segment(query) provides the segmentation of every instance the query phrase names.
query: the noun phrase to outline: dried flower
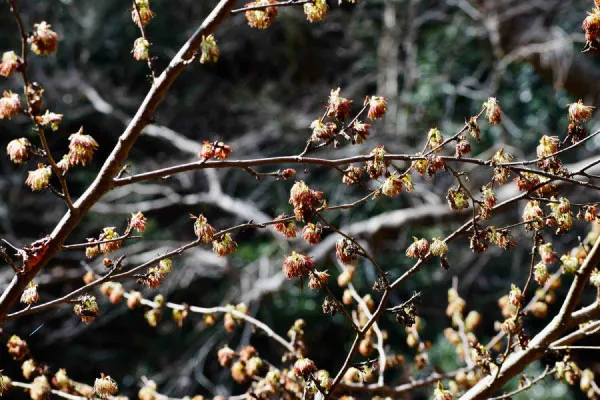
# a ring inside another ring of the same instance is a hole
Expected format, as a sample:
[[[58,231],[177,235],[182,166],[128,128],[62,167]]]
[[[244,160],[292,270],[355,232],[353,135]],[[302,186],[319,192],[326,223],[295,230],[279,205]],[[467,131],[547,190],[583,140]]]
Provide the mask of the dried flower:
[[[339,121],[343,121],[349,116],[351,109],[352,101],[340,96],[341,89],[337,88],[336,90],[331,90],[328,103],[327,114],[328,117],[332,117]]]
[[[132,12],[132,19],[134,23],[138,26],[142,27],[148,24],[155,15],[151,10],[149,4],[149,0],[135,0],[136,6],[133,7]]]
[[[149,54],[150,42],[142,37],[135,39],[132,52],[134,59],[138,61],[147,61],[149,58]]]
[[[118,387],[115,381],[109,376],[105,376],[102,374],[101,378],[96,378],[94,384],[93,390],[96,395],[101,398],[105,399],[110,397],[117,393]]]
[[[48,187],[50,178],[52,174],[50,166],[47,167],[42,164],[38,164],[38,168],[34,171],[29,171],[28,176],[25,183],[34,191],[40,191]]]
[[[129,222],[129,228],[134,229],[139,232],[144,232],[146,227],[147,221],[145,217],[142,212],[138,212],[136,213],[132,213],[132,215]]]
[[[14,93],[10,91],[4,91],[3,96],[0,100],[0,119],[8,118],[10,120],[20,112],[21,108],[21,102],[18,94]]]
[[[92,136],[83,134],[83,127],[81,127],[79,131],[69,136],[69,161],[71,165],[76,165],[81,164],[84,166],[92,160],[95,151],[99,145]]]
[[[289,279],[306,276],[314,267],[314,265],[312,257],[306,256],[293,251],[289,256],[287,256],[283,263],[283,272],[285,276]]]
[[[44,21],[38,24],[34,24],[35,29],[32,36],[28,40],[31,45],[31,49],[35,54],[45,56],[53,53],[57,50],[58,42],[59,37],[57,33],[50,29],[51,25]]]
[[[253,10],[253,9],[246,11],[245,14],[248,23],[252,28],[264,29],[271,25],[274,20],[278,15],[278,11],[277,7],[264,7],[266,8],[257,9]],[[256,7],[265,6],[276,3],[276,0],[259,0],[245,4],[245,8],[251,8]]]
[[[307,3],[303,5],[304,12],[308,21],[312,23],[313,22],[321,21],[325,19],[328,7],[326,0],[314,0],[313,2]]]
[[[425,257],[429,253],[430,246],[429,242],[425,239],[420,239],[413,236],[413,242],[407,249],[405,253],[407,257],[416,259],[420,259]]]
[[[275,224],[275,230],[283,234],[287,238],[295,238],[297,231],[297,226],[293,220],[290,220],[281,222]],[[274,221],[285,220],[289,218],[286,214],[280,214]]]
[[[30,151],[32,146],[30,142],[27,138],[18,138],[20,139],[15,139],[9,142],[7,146],[7,153],[11,161],[17,164],[25,163],[29,159],[31,155]]]
[[[228,232],[219,239],[221,240],[213,240],[212,245],[213,243],[213,252],[219,256],[223,257],[234,252],[237,248],[237,242],[233,241],[231,236]]]
[[[200,63],[203,64],[211,63],[215,63],[219,60],[220,51],[215,39],[212,34],[207,37],[203,36],[200,48],[201,52]]]
[[[3,53],[2,60],[0,64],[0,76],[7,78],[7,77],[11,76],[14,71],[18,68],[21,62],[19,58],[14,51],[8,51]]]
[[[214,234],[216,230],[212,225],[208,224],[207,220],[201,213],[198,217],[190,216],[195,219],[194,226],[194,232],[196,236],[206,244],[210,243],[213,239]]]
[[[39,300],[39,294],[37,289],[37,285],[32,282],[34,281],[30,282],[28,286],[23,292],[20,301],[25,304],[30,305],[37,303]]]
[[[387,100],[385,97],[375,96],[367,97],[365,101],[365,106],[369,106],[368,113],[368,118],[373,120],[383,118],[387,110]]]
[[[496,98],[494,97],[489,97],[487,102],[485,102],[483,106],[486,111],[486,117],[491,125],[496,125],[501,122],[501,110]]]

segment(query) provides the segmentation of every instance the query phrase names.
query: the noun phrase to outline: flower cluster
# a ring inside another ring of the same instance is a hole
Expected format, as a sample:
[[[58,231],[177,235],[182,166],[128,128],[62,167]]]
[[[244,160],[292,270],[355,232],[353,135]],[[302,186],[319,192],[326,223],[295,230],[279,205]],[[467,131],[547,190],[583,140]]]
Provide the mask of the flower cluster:
[[[313,216],[317,210],[319,208],[325,205],[325,201],[323,192],[310,189],[303,181],[296,181],[290,191],[290,197],[289,202],[294,208],[294,214],[297,221],[309,221]]]

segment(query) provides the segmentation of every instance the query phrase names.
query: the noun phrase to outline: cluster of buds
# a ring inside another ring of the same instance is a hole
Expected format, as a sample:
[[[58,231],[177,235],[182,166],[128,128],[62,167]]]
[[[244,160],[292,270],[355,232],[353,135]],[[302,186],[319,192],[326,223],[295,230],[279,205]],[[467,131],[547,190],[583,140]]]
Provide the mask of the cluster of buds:
[[[3,53],[2,57],[2,61],[0,64],[0,76],[7,78],[11,76],[22,64],[22,60],[18,57],[14,51],[8,51]]]
[[[579,268],[579,261],[576,257],[569,255],[566,254],[560,257],[562,271],[566,274],[575,274]]]
[[[203,242],[207,244],[212,242],[216,229],[212,225],[208,224],[206,217],[201,214],[198,216],[191,215],[191,218],[195,220],[194,223],[194,232],[197,237]]]
[[[223,322],[225,330],[228,332],[233,332],[238,324],[242,323],[243,319],[232,312],[225,313]],[[242,314],[248,314],[248,307],[244,303],[240,303],[234,306],[230,304],[226,306],[229,309],[233,310]]]
[[[486,185],[481,188],[481,190],[483,206],[489,209],[491,209],[496,205],[497,201],[497,197],[495,192],[493,189],[492,185]]]
[[[93,389],[93,393],[102,399],[106,399],[116,394],[118,390],[118,387],[116,383],[110,376],[105,376],[103,373],[100,378],[96,378],[94,384]]]
[[[596,204],[592,204],[594,205],[582,206],[580,209],[577,216],[581,219],[585,220],[587,222],[595,222],[598,216],[598,205]]]
[[[591,117],[594,107],[584,105],[580,99],[579,101],[568,105],[568,114],[569,118],[568,135],[572,142],[576,143],[588,136],[588,130],[583,126],[583,122],[587,121]],[[600,11],[595,8],[595,14],[588,17],[597,18],[600,24]]]
[[[150,288],[155,289],[159,287],[167,275],[172,272],[173,266],[171,259],[165,258],[160,260],[158,266],[153,267],[149,269],[147,273],[142,276],[138,278],[138,283],[142,284]]]
[[[149,0],[134,0],[135,3],[132,9],[132,19],[135,24],[140,27],[143,27],[148,24],[155,15],[151,10],[149,4]]]
[[[530,200],[526,205],[523,212],[522,217],[523,221],[527,222],[526,227],[527,230],[535,229],[536,230],[542,229],[544,225],[544,219],[545,215],[543,211],[540,206],[539,201],[535,200]]]
[[[220,55],[220,51],[215,39],[212,34],[205,37],[205,36],[202,37],[202,41],[200,47],[201,53],[200,60],[199,60],[201,64],[216,63],[218,60]]]
[[[455,153],[456,157],[460,157],[464,156],[468,154],[472,151],[472,148],[470,143],[465,137],[461,137],[457,142],[455,148]]]
[[[550,156],[554,154],[558,151],[559,143],[559,138],[556,136],[551,136],[543,135],[536,149],[536,153],[538,158],[545,158]]]
[[[79,316],[82,322],[89,323],[95,319],[99,312],[99,307],[95,297],[90,295],[85,295],[74,301],[74,313]]]
[[[467,192],[460,186],[456,186],[449,189],[446,197],[449,205],[450,209],[454,211],[460,211],[469,207],[469,196]]]
[[[83,134],[83,127],[81,127],[79,131],[69,136],[69,154],[68,152],[70,166],[74,166],[80,164],[85,165],[92,160],[95,151],[99,145],[92,136]]]
[[[484,109],[485,107],[486,117],[491,125],[498,125],[501,121],[501,110],[496,98],[494,97],[489,97],[487,101],[483,105]]]
[[[504,184],[507,183],[510,175],[510,170],[499,165],[501,164],[513,162],[514,157],[510,154],[505,152],[503,147],[496,152],[492,158],[492,163],[494,166],[494,180],[500,184]]]
[[[140,233],[145,231],[147,223],[147,220],[141,211],[136,213],[132,213],[131,217],[129,221],[129,227],[130,231],[131,229],[135,230]]]
[[[334,122],[324,122],[320,119],[316,119],[310,125],[311,130],[312,128],[311,141],[315,142],[320,141],[327,142],[334,137],[336,132],[337,126]]]
[[[362,177],[363,170],[361,167],[357,167],[351,164],[344,171],[344,175],[342,179],[342,182],[347,185],[356,185],[360,183],[361,175]]]
[[[231,147],[222,142],[218,141],[212,142],[204,141],[198,156],[203,160],[208,160],[212,158],[215,158],[222,161],[228,159],[232,151]]]
[[[38,285],[36,284],[33,281],[29,283],[28,287],[24,290],[20,299],[21,302],[25,304],[30,305],[37,303],[39,300],[39,294],[37,289]]]
[[[212,248],[214,253],[218,256],[222,257],[230,254],[236,251],[238,246],[236,242],[234,241],[229,233],[226,233],[219,238],[212,241]]]
[[[33,400],[44,400],[49,398],[52,389],[50,383],[45,375],[40,375],[34,379],[31,385],[30,392],[30,398]]]
[[[357,120],[351,125],[350,129],[352,133],[352,144],[361,144],[365,142],[370,134],[371,125],[367,123],[361,122]]]
[[[297,227],[294,220],[290,220],[288,215],[284,214],[280,214],[274,221],[282,221],[275,224],[275,230],[283,234],[287,238],[295,238],[297,233]]]
[[[575,362],[569,360],[566,357],[565,360],[556,362],[555,367],[555,377],[560,380],[569,384],[569,385],[573,385],[578,382],[581,376],[581,371]]]
[[[385,159],[386,152],[383,146],[378,146],[369,153],[373,158],[366,162],[366,170],[369,175],[371,179],[376,179],[383,175],[390,163],[390,161]]]
[[[429,148],[438,152],[442,149],[439,147],[443,144],[444,140],[443,136],[440,130],[436,128],[433,128],[429,130],[427,137],[428,141],[427,143]]]
[[[535,280],[540,286],[544,286],[550,278],[550,275],[546,264],[542,262],[540,262],[534,266],[534,272],[533,276]]]
[[[131,310],[135,309],[136,308],[142,304],[142,302],[143,298],[141,293],[137,291],[132,290],[126,295],[125,295],[127,299],[127,307]]]
[[[314,1],[304,4],[303,9],[307,19],[310,23],[320,21],[325,19],[327,13],[328,7],[326,0],[314,0]]]
[[[309,221],[319,207],[323,206],[325,203],[324,197],[322,192],[310,189],[303,181],[296,181],[291,189],[289,203],[293,205],[295,218],[299,221]]]
[[[364,107],[368,107],[368,118],[372,120],[383,118],[387,110],[387,98],[379,96],[373,96],[365,98]]]
[[[48,127],[53,131],[57,131],[61,122],[62,122],[63,114],[59,114],[46,110],[43,115],[39,115],[35,117],[36,123],[43,127]]]
[[[0,396],[3,396],[11,391],[12,387],[12,380],[7,376],[2,374],[2,371],[0,371]]]
[[[529,191],[541,183],[541,179],[540,175],[533,173],[528,172],[524,172],[519,174],[515,181],[517,185],[517,189],[520,191]]]
[[[144,317],[146,321],[151,327],[155,328],[162,319],[162,309],[164,305],[165,301],[164,297],[159,294],[154,297],[151,307],[144,312]]]
[[[513,240],[512,236],[508,230],[497,230],[493,227],[489,227],[488,240],[492,243],[503,249],[507,249],[516,246],[516,241]]]
[[[27,342],[16,335],[12,335],[7,342],[7,347],[9,355],[15,360],[22,360],[31,354]]]
[[[150,56],[149,49],[150,51],[150,42],[142,37],[138,37],[134,42],[132,52],[134,59],[138,61],[148,61]]]
[[[245,8],[249,9],[245,12],[245,16],[249,25],[254,28],[265,29],[272,24],[278,14],[278,10],[277,7],[269,7],[268,5],[277,3],[277,0],[257,0],[257,1],[246,3]],[[261,7],[257,9],[253,9],[253,8]]]
[[[40,191],[48,187],[51,175],[52,177],[51,167],[38,164],[38,168],[36,170],[28,172],[28,176],[25,182],[33,191]]]
[[[310,277],[308,285],[310,289],[317,290],[315,289],[320,289],[327,285],[329,274],[325,271],[319,271],[315,270],[310,272]]]
[[[332,88],[329,98],[326,116],[334,118],[339,121],[342,121],[348,118],[350,114],[352,104],[352,100],[345,98],[340,95],[341,90],[342,89],[338,88],[334,90]]]
[[[34,24],[34,31],[28,40],[31,45],[31,49],[35,54],[45,56],[56,52],[59,38],[58,34],[51,29],[51,25],[44,21],[38,24]]]
[[[0,99],[0,119],[6,118],[10,120],[18,114],[21,110],[21,102],[18,94],[14,93],[10,91],[4,91],[3,95]]]
[[[474,116],[472,116],[466,123],[468,133],[474,138],[478,141],[480,140],[481,130],[478,124],[478,118]]]
[[[402,192],[403,184],[403,180],[394,173],[387,177],[383,184],[381,188],[382,193],[387,196],[392,198],[398,196]]]
[[[121,247],[122,241],[117,239],[119,238],[119,234],[116,232],[115,227],[105,227],[102,232],[99,236],[98,241],[103,243],[99,243],[99,250],[105,255],[116,250]]]
[[[314,266],[312,257],[306,256],[293,251],[290,255],[285,258],[282,269],[285,276],[289,279],[306,276],[313,270]]]
[[[319,223],[314,224],[309,222],[308,224],[303,227],[302,232],[303,239],[310,244],[318,244],[321,240],[321,236],[323,228],[321,224]]]
[[[17,164],[22,164],[29,160],[31,156],[31,152],[32,146],[30,142],[27,138],[18,138],[20,139],[15,139],[9,142],[7,146],[7,153],[11,161]]]
[[[430,248],[430,244],[426,239],[422,238],[413,237],[413,242],[407,249],[405,253],[407,257],[415,259],[424,259],[429,252]]]
[[[189,314],[189,306],[185,305],[184,304],[183,308],[176,308],[172,309],[172,318],[179,328],[182,328],[184,323],[187,318]]]
[[[552,201],[549,205],[551,212],[551,216],[547,219],[546,223],[550,226],[557,226],[556,234],[562,234],[571,229],[573,225],[573,212],[572,214],[569,200],[563,197],[557,200],[553,196]]]
[[[109,301],[113,304],[117,304],[123,299],[124,293],[124,289],[121,283],[115,282],[104,282],[100,288],[100,292],[109,298]]]
[[[351,240],[347,238],[340,238],[336,243],[336,255],[339,261],[343,264],[350,264],[356,260],[359,253],[359,249],[357,245]]]
[[[546,264],[550,264],[556,261],[557,259],[556,254],[553,249],[551,243],[545,243],[538,246],[538,252],[541,258],[542,262]]]

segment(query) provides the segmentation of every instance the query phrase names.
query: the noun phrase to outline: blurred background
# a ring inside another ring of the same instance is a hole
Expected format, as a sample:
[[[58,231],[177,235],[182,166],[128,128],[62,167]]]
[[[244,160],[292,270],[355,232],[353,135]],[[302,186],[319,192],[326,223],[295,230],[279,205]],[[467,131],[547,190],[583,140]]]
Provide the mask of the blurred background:
[[[438,127],[447,137],[455,133],[489,96],[496,96],[504,112],[501,126],[483,126],[481,142],[473,143],[473,156],[487,159],[501,146],[518,158],[532,157],[541,134],[565,136],[568,123],[566,105],[579,99],[590,105],[600,105],[600,63],[597,56],[580,54],[585,39],[580,24],[593,4],[592,0],[367,0],[339,5],[333,0],[325,22],[308,24],[300,7],[281,8],[276,22],[264,32],[250,28],[242,14],[230,18],[216,33],[222,56],[216,66],[193,64],[186,68],[156,113],[156,125],[147,127],[129,158],[135,173],[195,160],[202,140],[223,140],[233,148],[233,159],[299,154],[310,134],[309,123],[322,115],[330,90],[338,87],[358,108],[367,94],[389,98],[387,117],[373,125],[372,137],[361,145],[322,149],[313,155],[335,158],[367,153],[381,143],[391,152],[415,153],[423,147],[428,129]],[[4,326],[3,344],[14,332],[27,339],[36,358],[54,369],[65,368],[71,378],[90,383],[103,371],[119,381],[121,393],[135,397],[143,375],[158,382],[159,391],[173,397],[242,393],[244,388],[233,384],[228,371],[217,366],[216,350],[226,344],[234,349],[251,342],[268,361],[278,364],[281,349],[248,326],[228,335],[220,323],[207,329],[198,315],[191,315],[180,330],[167,314],[157,328],[148,327],[141,309],[130,311],[123,305],[112,305],[96,291],[102,312],[94,323],[83,325],[67,306],[22,318]],[[133,61],[130,50],[139,33],[131,19],[129,2],[110,0],[94,2],[76,0],[48,1],[19,0],[26,27],[46,19],[61,36],[58,53],[48,58],[32,57],[30,75],[45,88],[44,101],[51,110],[65,115],[60,131],[50,136],[56,158],[67,151],[68,135],[81,127],[101,144],[91,167],[70,172],[67,180],[76,198],[91,181],[150,87],[146,63]],[[321,244],[309,248],[302,240],[287,240],[273,229],[247,230],[234,236],[240,247],[234,255],[219,259],[207,248],[194,249],[173,260],[175,268],[158,291],[143,290],[147,298],[162,293],[169,301],[208,306],[247,302],[251,314],[283,335],[298,317],[306,321],[308,355],[321,368],[338,371],[354,335],[342,317],[325,317],[320,309],[324,296],[281,277],[281,260],[292,250],[305,251],[335,278],[339,272],[332,250],[337,236],[329,234]],[[124,187],[108,193],[70,237],[68,243],[79,243],[112,225],[121,233],[131,212],[142,211],[150,222],[143,240],[132,241],[118,254],[127,254],[127,265],[135,265],[195,238],[189,214],[204,214],[218,230],[251,220],[265,221],[291,209],[287,202],[292,181],[257,179],[242,170],[193,171],[164,180]],[[522,286],[527,276],[530,239],[522,228],[512,232],[519,246],[506,252],[494,247],[480,255],[469,252],[466,237],[450,245],[449,272],[432,262],[395,293],[390,303],[399,304],[416,291],[425,292],[418,310],[424,321],[423,338],[432,342],[431,364],[446,371],[462,364],[441,332],[451,323],[444,313],[453,276],[458,278],[459,293],[467,300],[467,310],[478,309],[484,317],[476,335],[483,341],[495,335],[494,321],[502,319],[496,300],[509,291],[511,282]],[[392,200],[383,197],[352,210],[327,214],[331,222],[362,239],[393,279],[413,264],[403,255],[413,236],[447,236],[469,216],[449,212],[444,195],[454,181],[450,174],[440,173],[434,179],[415,177],[415,192]],[[28,168],[19,167],[0,156],[0,236],[21,246],[48,234],[64,212],[64,206],[51,193],[32,193],[24,184]],[[147,28],[157,65],[161,70],[218,1],[153,1],[150,6],[157,15]],[[79,287],[87,267],[102,273],[101,259],[87,263],[82,252],[62,252],[37,279],[44,302]],[[326,194],[330,206],[362,198],[363,190],[341,185],[339,172],[312,166],[297,166],[298,178]],[[412,359],[416,352],[407,346],[405,329],[386,314],[380,324],[389,334],[388,351]],[[0,7],[0,37],[3,51],[20,49],[16,26],[6,4]],[[580,395],[549,379],[521,397],[547,399]],[[1,124],[3,146],[16,137],[34,137],[28,120],[20,118]],[[369,264],[358,264],[355,282],[360,295],[370,293],[375,274]],[[560,255],[587,234],[584,224],[576,225],[574,231],[553,241]],[[597,153],[599,142],[593,140],[562,158],[567,163],[582,161]],[[415,371],[410,367],[389,372],[388,381],[396,384],[432,371]],[[0,349],[0,367],[9,376],[20,377],[18,366]],[[492,220],[496,226],[518,221],[521,210],[516,206]],[[489,171],[468,170],[473,190],[489,180]],[[584,368],[600,369],[594,355],[574,354]],[[10,267],[0,269],[0,289],[4,289],[12,276]],[[535,332],[546,320],[526,320],[526,331]],[[18,78],[2,81],[3,89],[20,90]],[[565,187],[573,201],[591,196]],[[406,395],[406,399],[428,398],[428,389]],[[341,296],[342,290],[331,279],[332,290]],[[499,194],[504,198],[515,192],[509,187]],[[126,289],[142,289],[133,282],[126,282]],[[593,119],[587,128],[599,128],[598,119]]]

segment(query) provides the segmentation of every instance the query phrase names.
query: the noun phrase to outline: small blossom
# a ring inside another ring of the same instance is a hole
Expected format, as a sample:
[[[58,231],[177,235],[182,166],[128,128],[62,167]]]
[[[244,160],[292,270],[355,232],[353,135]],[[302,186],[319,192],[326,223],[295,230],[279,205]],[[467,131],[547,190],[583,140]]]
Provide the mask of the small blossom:
[[[20,301],[25,304],[30,305],[37,303],[39,300],[39,294],[37,288],[37,284],[32,283],[31,281],[29,285],[23,292]]]
[[[294,364],[293,368],[294,374],[299,377],[303,377],[312,372],[316,369],[314,362],[311,360],[306,358],[302,358],[298,360]]]
[[[445,241],[444,241],[439,238],[433,238],[431,243],[430,250],[432,255],[438,257],[444,256],[447,252],[448,250],[448,246]]]
[[[449,205],[450,209],[454,211],[460,211],[469,207],[469,197],[466,191],[461,187],[454,187],[449,189],[446,197]]]
[[[592,112],[594,108],[593,106],[587,106],[583,104],[581,100],[577,101],[579,102],[568,104],[569,109],[568,110],[569,120],[572,122],[579,123],[587,121],[591,116]]]
[[[222,367],[230,367],[237,354],[236,352],[227,346],[225,346],[218,351],[217,356],[219,363]]]
[[[496,193],[495,193],[491,185],[487,185],[481,188],[483,200],[484,205],[489,208],[493,208],[496,205],[497,201]]]
[[[44,127],[50,127],[51,130],[54,131],[58,130],[60,123],[62,122],[63,114],[59,114],[46,110],[45,114],[35,117],[37,123]]]
[[[237,243],[232,239],[230,234],[228,233],[223,235],[220,240],[213,240],[212,245],[213,243],[213,252],[219,256],[223,257],[234,252],[237,248]]]
[[[357,247],[350,239],[344,238],[340,238],[336,243],[336,255],[339,260],[343,264],[349,264],[356,260],[356,258],[359,249]]]
[[[38,367],[33,359],[28,359],[21,365],[22,373],[24,377],[24,378],[28,380],[32,378],[33,375],[36,371]]]
[[[91,259],[97,256],[100,252],[99,246],[97,245],[94,245],[86,247],[85,252],[87,259]],[[90,242],[94,242],[97,240],[93,238],[88,238],[87,241]]]
[[[501,110],[496,98],[494,97],[490,97],[487,102],[483,105],[486,111],[486,117],[491,125],[496,125],[501,122]]]
[[[98,241],[108,241],[100,244],[100,250],[103,254],[107,254],[118,249],[121,245],[121,240],[113,240],[118,238],[119,234],[115,231],[115,227],[105,227],[99,237]]]
[[[326,285],[328,280],[329,274],[325,271],[314,271],[310,276],[309,282],[308,284],[309,288],[314,289],[319,289]]]
[[[326,142],[333,138],[336,128],[337,130],[337,125],[333,122],[328,122],[324,123],[319,119],[312,121],[310,127],[312,130],[311,140],[315,142],[320,140]]]
[[[380,177],[390,164],[389,160],[386,160],[385,157],[386,152],[384,146],[378,146],[370,152],[370,156],[374,158],[366,162],[366,170],[369,175],[372,179],[376,179]]]
[[[568,255],[564,255],[560,257],[561,265],[561,266],[563,273],[568,274],[575,274],[577,271],[579,267],[579,262],[576,257],[573,257]]]
[[[153,327],[153,328],[157,326],[160,321],[162,317],[161,309],[157,308],[153,308],[148,310],[144,313],[144,317],[149,326]]]
[[[546,265],[542,261],[534,266],[534,278],[537,283],[542,286],[546,284],[546,283],[550,278],[550,276]]]
[[[50,29],[51,25],[50,25],[44,21],[38,24],[34,24],[35,29],[32,36],[28,39],[31,45],[31,49],[35,54],[45,56],[53,53],[57,50],[58,42],[59,37],[57,33]]]
[[[511,289],[509,293],[509,302],[516,307],[520,307],[522,304],[524,300],[524,296],[520,288],[513,284],[512,283],[511,288]]]
[[[478,124],[477,118],[474,116],[470,118],[470,120],[466,123],[467,125],[467,129],[469,134],[479,141],[480,139],[481,131]]]
[[[19,138],[11,141],[7,146],[7,153],[11,161],[17,164],[21,164],[25,162],[29,159],[31,155],[30,151],[32,146],[30,142],[27,138]]]
[[[279,13],[277,7],[268,7],[255,10],[249,10],[245,12],[245,15],[248,23],[251,27],[261,29],[265,29],[270,26]],[[276,0],[259,0],[245,4],[245,8],[250,8],[259,6],[263,6],[276,3]]]
[[[368,111],[368,118],[372,120],[383,118],[387,110],[387,100],[385,97],[375,96],[369,97],[365,101],[365,107],[367,104],[369,108]]]
[[[10,120],[20,112],[21,106],[21,102],[18,94],[14,93],[10,91],[4,91],[3,96],[0,100],[0,119],[6,118]]]
[[[14,360],[22,360],[30,354],[29,348],[27,342],[22,339],[16,335],[12,335],[7,343],[8,352]]]
[[[283,273],[288,279],[292,279],[298,277],[306,276],[314,267],[314,265],[312,257],[306,256],[293,251],[289,256],[287,256],[283,263]]]
[[[551,136],[544,135],[540,140],[540,142],[536,149],[536,153],[538,158],[542,158],[550,156],[558,151],[559,140],[560,139],[556,136],[549,137]]]
[[[132,10],[132,19],[135,24],[142,27],[148,24],[155,15],[151,10],[149,6],[149,0],[135,0],[136,6]]]
[[[434,392],[434,400],[452,400],[454,399],[454,395],[449,391],[444,389],[443,385],[442,385],[441,381],[438,381],[438,385]]]
[[[600,36],[600,9],[596,8],[589,12],[587,16],[582,23],[582,27],[585,31],[586,39],[587,42],[593,42],[597,40]]]
[[[81,164],[84,166],[92,160],[95,151],[99,145],[92,136],[83,134],[83,127],[81,127],[79,131],[69,136],[69,161],[71,165],[76,165]]]
[[[349,185],[355,185],[359,183],[363,172],[363,170],[361,167],[357,167],[352,165],[349,165],[344,171],[344,175],[342,181],[344,184]]]
[[[296,171],[294,169],[290,168],[286,169],[285,168],[282,172],[281,170],[280,177],[285,180],[286,180],[296,175]]]
[[[303,8],[307,19],[310,23],[320,21],[325,19],[328,7],[326,0],[316,0],[309,3],[304,4]]]
[[[412,167],[415,171],[421,175],[424,175],[427,170],[428,166],[428,163],[427,159],[420,159],[418,160],[417,160],[412,163]],[[422,156],[422,153],[417,153],[417,156]]]
[[[240,361],[236,361],[231,367],[230,372],[232,377],[237,383],[242,384],[247,382],[250,378],[246,373],[245,366],[244,362]]]
[[[402,182],[407,192],[412,192],[414,189],[414,184],[411,176],[409,173],[405,173],[405,174],[402,178]]]
[[[552,247],[551,243],[544,243],[538,247],[538,251],[543,263],[548,264],[550,264],[556,261],[556,255],[553,250]]]
[[[14,71],[18,68],[20,64],[20,60],[14,51],[3,52],[2,61],[0,64],[0,76],[7,78],[7,77],[11,76]]]
[[[214,153],[214,157],[222,161],[228,159],[232,151],[231,147],[222,142],[217,142],[215,148]]]
[[[149,54],[150,42],[142,37],[135,39],[132,52],[134,59],[138,61],[147,61],[149,58]]]
[[[136,291],[131,291],[128,296],[127,299],[127,307],[132,310],[136,308],[140,305],[142,300],[142,296],[140,292]]]
[[[0,397],[10,392],[13,386],[12,381],[8,376],[4,375],[0,372]]]
[[[105,376],[102,374],[101,378],[96,378],[95,380],[93,389],[95,394],[100,398],[105,399],[117,393],[118,387],[115,381],[109,376]]]
[[[353,134],[353,143],[360,144],[367,140],[368,136],[370,135],[370,131],[371,125],[367,123],[363,123],[359,121],[357,121],[351,126],[351,130]]]
[[[384,182],[382,186],[382,193],[387,196],[392,198],[398,196],[402,192],[403,184],[401,179],[393,172]]]
[[[203,64],[211,63],[215,63],[219,60],[220,51],[215,39],[212,34],[206,37],[202,36],[201,48],[200,46],[201,52],[200,63]]]
[[[463,138],[457,142],[455,149],[456,149],[456,156],[459,157],[464,156],[470,153],[472,149],[470,144],[469,141]]]
[[[580,389],[585,393],[587,393],[592,387],[592,382],[594,382],[594,373],[593,371],[589,369],[585,369],[581,374],[580,383]]]
[[[428,254],[430,247],[429,242],[425,239],[420,239],[413,237],[414,241],[407,249],[405,253],[409,258],[419,259],[424,258]]]
[[[352,101],[340,96],[341,89],[337,88],[336,90],[331,90],[328,103],[327,114],[328,117],[332,117],[339,121],[342,121],[348,118],[351,110]]]
[[[587,222],[592,222],[596,220],[598,215],[598,207],[595,203],[594,205],[585,207],[584,220]]]
[[[503,322],[501,326],[501,330],[506,333],[513,333],[517,332],[520,328],[520,322],[516,317],[512,317],[512,318],[507,319]]]
[[[82,322],[90,322],[94,320],[99,312],[99,308],[95,296],[85,295],[76,300],[74,307],[74,313],[79,316]]]
[[[526,205],[523,212],[522,217],[523,221],[530,221],[527,226],[531,226],[533,229],[540,230],[543,226],[543,222],[542,218],[544,217],[544,213],[540,206],[539,202],[535,200],[530,200]]]
[[[45,375],[40,375],[34,379],[31,385],[30,392],[30,398],[33,400],[43,400],[49,398],[51,391],[51,387]]]
[[[428,135],[428,147],[433,150],[437,148],[443,143],[444,139],[442,133],[437,128],[433,128],[429,130]],[[439,151],[440,149],[436,150]]]
[[[28,176],[25,183],[34,191],[40,191],[44,189],[49,185],[49,181],[52,174],[50,166],[46,167],[42,164],[38,164],[38,168],[34,171],[29,171]]]
[[[213,144],[208,141],[204,141],[198,156],[199,156],[200,159],[204,159],[207,160],[214,157],[214,148]]]
[[[201,214],[197,217],[192,216],[193,219],[195,219],[194,226],[194,232],[196,236],[206,244],[210,243],[213,239],[214,234],[216,230],[212,225],[208,224],[207,219]]]
[[[314,223],[309,223],[303,227],[302,232],[303,237],[306,242],[310,244],[315,244],[319,243],[321,239],[322,230],[322,226],[320,223],[312,224]]]
[[[130,220],[129,225],[131,229],[134,229],[139,232],[144,232],[144,231],[146,227],[147,221],[145,217],[142,213],[143,212],[138,212],[134,214],[132,213]]]
[[[70,164],[69,155],[67,154],[65,154],[57,164],[58,169],[63,173],[63,175],[69,170],[71,166]]]
[[[291,189],[289,203],[293,205],[295,218],[299,221],[308,221],[319,207],[326,204],[322,192],[310,189],[303,181],[297,181]]]
[[[159,261],[159,268],[162,274],[167,275],[172,272],[173,268],[173,264],[171,259],[169,258],[165,258]]]
[[[275,225],[275,230],[283,234],[287,238],[295,238],[297,231],[297,227],[293,219],[288,221],[280,222]],[[289,218],[286,214],[281,214],[274,220],[283,220]]]

